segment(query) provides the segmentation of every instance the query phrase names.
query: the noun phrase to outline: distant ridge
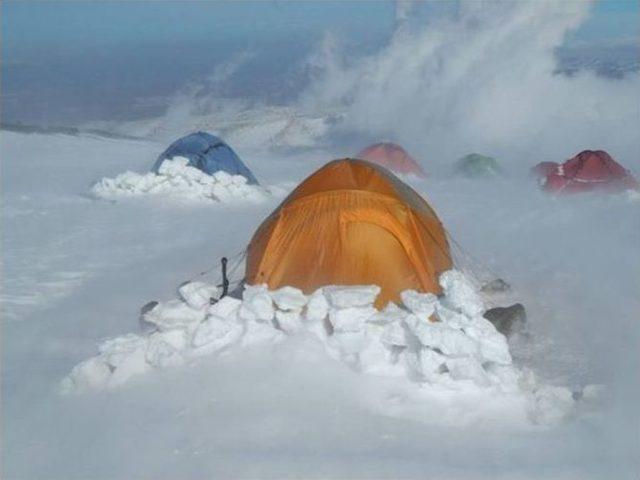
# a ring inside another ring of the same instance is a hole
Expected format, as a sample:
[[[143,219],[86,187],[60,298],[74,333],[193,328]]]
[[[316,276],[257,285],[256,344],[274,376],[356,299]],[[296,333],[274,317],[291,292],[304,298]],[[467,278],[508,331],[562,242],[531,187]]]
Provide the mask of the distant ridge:
[[[147,140],[142,137],[123,134],[97,129],[84,129],[75,127],[61,126],[42,126],[17,123],[8,123],[0,122],[0,130],[31,134],[61,134],[74,136],[85,135],[94,135],[102,137],[116,139],[139,140]]]

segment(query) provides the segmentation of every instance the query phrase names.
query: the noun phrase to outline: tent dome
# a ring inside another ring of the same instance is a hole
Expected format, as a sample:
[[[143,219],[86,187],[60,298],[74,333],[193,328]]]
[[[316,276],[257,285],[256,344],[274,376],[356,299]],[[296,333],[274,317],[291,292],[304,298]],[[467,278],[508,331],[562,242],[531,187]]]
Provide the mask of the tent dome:
[[[425,172],[415,159],[408,154],[402,147],[394,143],[385,142],[387,143],[378,143],[371,145],[360,152],[357,156],[358,158],[372,162],[382,166],[397,174],[413,174],[422,177],[426,176]]]
[[[195,132],[179,139],[172,143],[158,158],[151,171],[157,173],[161,164],[166,160],[179,156],[189,159],[189,165],[211,175],[218,171],[224,171],[230,174],[244,176],[250,184],[258,184],[257,179],[231,148],[219,138],[206,132]]]
[[[544,189],[551,192],[571,193],[596,190],[613,191],[619,191],[627,189],[638,189],[638,183],[631,173],[614,160],[607,152],[600,150],[595,151],[585,150],[557,167],[554,171],[547,175],[544,185]]]
[[[471,153],[459,159],[454,166],[455,173],[471,178],[488,177],[492,177],[501,174],[502,170],[496,159],[492,157],[486,156],[476,153]]]
[[[544,161],[539,163],[532,167],[530,171],[532,175],[536,177],[543,178],[552,173],[556,171],[559,165],[557,162]]]
[[[378,284],[382,289],[376,304],[380,308],[390,301],[399,301],[399,294],[406,289],[437,293],[441,291],[438,281],[439,274],[451,268],[452,262],[446,233],[435,212],[421,196],[386,170],[366,161],[353,159],[343,159],[330,162],[305,179],[260,226],[254,234],[247,250],[246,281],[251,284],[266,283],[272,290],[287,285],[298,287],[308,294],[325,285],[351,285]]]

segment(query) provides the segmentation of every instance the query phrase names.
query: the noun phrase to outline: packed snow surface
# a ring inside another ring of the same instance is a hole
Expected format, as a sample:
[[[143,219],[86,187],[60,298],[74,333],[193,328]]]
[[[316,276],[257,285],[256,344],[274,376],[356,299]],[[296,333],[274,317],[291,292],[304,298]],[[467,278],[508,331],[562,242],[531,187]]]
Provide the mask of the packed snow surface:
[[[165,160],[161,165],[157,174],[153,172],[141,174],[129,171],[112,178],[103,178],[91,187],[96,196],[107,199],[150,194],[158,194],[194,200],[208,200],[227,203],[238,202],[247,202],[260,203],[265,201],[270,194],[282,194],[281,190],[277,188],[270,189],[248,184],[246,177],[239,175],[232,175],[222,170],[209,175],[196,168],[189,166],[189,159],[182,157],[175,157],[170,160]]]
[[[370,315],[376,287],[364,286],[355,305],[338,286],[338,297],[328,287],[306,296],[293,289],[265,293],[258,285],[238,302],[217,302],[218,315],[226,319],[237,306],[238,322],[209,322],[208,297],[220,295],[209,276],[182,283],[246,247],[257,226],[279,203],[273,195],[262,203],[180,202],[156,195],[137,196],[135,201],[104,202],[85,195],[94,180],[149,166],[164,146],[153,142],[64,135],[22,134],[2,131],[1,135],[2,181],[2,477],[67,479],[105,478],[447,478],[600,479],[609,476],[627,480],[638,471],[638,275],[640,271],[638,203],[625,196],[588,195],[562,199],[543,194],[525,174],[539,156],[508,158],[514,176],[488,183],[433,175],[410,184],[428,199],[451,234],[471,254],[513,285],[510,299],[479,297],[485,307],[521,302],[527,307],[527,336],[509,338],[510,364],[500,368],[517,374],[517,389],[508,390],[509,377],[488,386],[449,377],[465,375],[497,381],[494,369],[471,370],[466,360],[421,344],[419,361],[390,363],[381,351],[417,351],[417,345],[395,345],[411,340],[500,359],[505,353],[497,338],[462,324],[476,308],[477,288],[455,290],[439,300],[405,291],[400,306]],[[328,160],[344,156],[352,148],[271,153],[234,144],[266,184],[298,183]],[[93,358],[92,374],[70,388],[83,394],[60,395],[60,382],[81,360]],[[159,304],[138,329],[136,316],[148,299],[170,299]],[[424,367],[438,362],[438,355],[451,356],[445,371],[428,380]],[[439,321],[424,328],[406,322],[412,315]],[[619,158],[637,171],[637,156]],[[455,298],[464,298],[465,314],[454,307]]]

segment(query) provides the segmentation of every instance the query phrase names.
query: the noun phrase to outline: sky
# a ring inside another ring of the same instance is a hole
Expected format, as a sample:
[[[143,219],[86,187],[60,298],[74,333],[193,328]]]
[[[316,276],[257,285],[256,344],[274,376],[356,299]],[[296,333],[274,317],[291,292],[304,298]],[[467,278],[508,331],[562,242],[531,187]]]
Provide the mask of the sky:
[[[157,2],[19,2],[5,1],[2,6],[3,52],[10,59],[25,60],[56,48],[54,54],[77,53],[89,48],[114,49],[125,46],[212,41],[234,42],[276,41],[292,37],[313,36],[327,29],[348,30],[357,35],[366,34],[378,35],[390,29],[393,22],[394,4],[388,1],[354,2],[177,2],[173,1]],[[595,3],[591,19],[573,36],[572,41],[589,43],[605,41],[628,42],[638,38],[639,28],[640,0],[600,0]]]
[[[227,93],[231,95],[259,94],[266,102],[281,102],[289,93],[298,90],[304,76],[304,60],[328,32],[348,40],[354,54],[378,48],[386,43],[394,30],[396,5],[393,1],[350,2],[286,1],[198,2],[155,1],[99,2],[29,2],[3,1],[2,8],[2,92],[3,121],[15,119],[38,123],[75,123],[81,105],[82,117],[142,115],[155,112],[154,99],[164,97],[210,74],[216,66],[233,60],[234,56],[243,55],[251,60],[239,73],[237,84]],[[607,0],[594,3],[590,18],[577,30],[566,36],[567,47],[638,45],[640,36],[640,0]],[[439,10],[456,10],[456,2],[419,2],[412,10],[416,23],[438,14]]]

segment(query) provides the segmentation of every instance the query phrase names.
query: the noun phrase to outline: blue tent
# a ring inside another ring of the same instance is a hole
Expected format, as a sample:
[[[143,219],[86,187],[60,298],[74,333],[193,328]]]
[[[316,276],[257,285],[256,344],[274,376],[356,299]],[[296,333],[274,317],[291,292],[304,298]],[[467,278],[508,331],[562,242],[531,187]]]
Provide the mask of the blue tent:
[[[258,184],[257,179],[231,148],[219,138],[205,132],[196,132],[181,138],[172,143],[158,158],[151,171],[158,173],[159,168],[163,161],[178,156],[189,158],[189,165],[198,169],[210,175],[221,170],[234,175],[241,175],[247,178],[249,184]]]

